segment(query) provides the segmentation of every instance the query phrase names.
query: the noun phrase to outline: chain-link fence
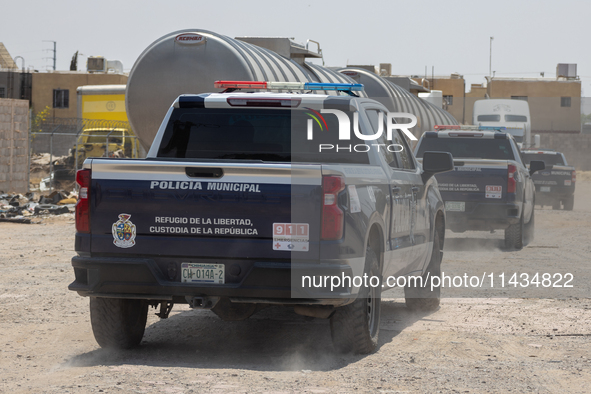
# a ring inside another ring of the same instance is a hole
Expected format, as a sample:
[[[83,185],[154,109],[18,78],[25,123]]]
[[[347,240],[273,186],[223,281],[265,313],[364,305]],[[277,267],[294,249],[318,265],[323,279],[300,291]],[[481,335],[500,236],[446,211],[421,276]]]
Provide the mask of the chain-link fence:
[[[31,154],[50,153],[50,184],[48,188],[52,189],[55,181],[73,179],[75,172],[82,164],[87,157],[139,157],[139,139],[132,133],[129,123],[124,121],[87,119],[79,118],[50,118],[41,122],[37,130],[31,130]],[[59,162],[55,161],[60,158]]]
[[[122,121],[73,118],[50,118],[43,121],[40,125],[39,130],[33,130],[31,148],[33,153],[52,153],[57,156],[61,156],[68,155],[76,143],[77,137],[81,134],[83,130],[96,130],[119,129],[126,130],[127,135],[132,135],[129,122]]]

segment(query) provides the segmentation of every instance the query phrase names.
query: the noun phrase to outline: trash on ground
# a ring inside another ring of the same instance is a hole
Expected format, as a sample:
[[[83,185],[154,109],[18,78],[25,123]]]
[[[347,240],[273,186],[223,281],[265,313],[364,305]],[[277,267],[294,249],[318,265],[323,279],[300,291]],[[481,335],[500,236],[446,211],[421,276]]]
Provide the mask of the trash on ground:
[[[77,201],[77,193],[73,192],[69,193],[65,191],[61,190],[52,192],[51,194],[39,196],[33,193],[19,194],[13,194],[0,192],[0,221],[4,222],[25,223],[31,223],[31,217],[47,215],[58,215],[75,211],[75,205]]]

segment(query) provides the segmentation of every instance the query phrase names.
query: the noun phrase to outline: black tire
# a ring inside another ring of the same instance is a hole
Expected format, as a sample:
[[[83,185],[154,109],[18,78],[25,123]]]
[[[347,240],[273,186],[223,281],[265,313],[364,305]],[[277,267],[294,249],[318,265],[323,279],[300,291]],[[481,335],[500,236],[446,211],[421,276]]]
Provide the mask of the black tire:
[[[141,342],[144,332],[146,324],[148,308],[148,303],[143,300],[90,297],[90,312],[92,329],[97,343],[103,348],[127,349],[135,347]]]
[[[572,211],[574,208],[574,195],[571,196],[565,199],[563,203],[564,207],[565,210]]]
[[[415,281],[412,285],[408,284],[404,287],[406,306],[413,311],[434,311],[438,309],[440,304],[440,286],[435,287],[431,291],[431,277],[441,277],[441,265],[442,255],[440,247],[440,241],[438,231],[435,229],[432,255],[426,270],[422,277],[422,286]]]
[[[379,278],[379,283],[377,287],[367,286],[369,287],[362,286],[356,300],[352,303],[342,307],[337,308],[330,320],[332,341],[335,349],[341,353],[367,354],[372,352],[377,348],[380,319],[381,287],[381,274],[378,259],[375,252],[368,246],[366,251],[365,268],[365,272],[370,278],[374,276]]]
[[[505,248],[509,250],[521,250],[524,245],[524,232],[523,213],[518,223],[511,225],[505,229],[504,233],[505,243]]]
[[[533,242],[535,233],[535,209],[533,209],[532,212],[530,220],[527,224],[524,225],[524,245],[527,245]]]

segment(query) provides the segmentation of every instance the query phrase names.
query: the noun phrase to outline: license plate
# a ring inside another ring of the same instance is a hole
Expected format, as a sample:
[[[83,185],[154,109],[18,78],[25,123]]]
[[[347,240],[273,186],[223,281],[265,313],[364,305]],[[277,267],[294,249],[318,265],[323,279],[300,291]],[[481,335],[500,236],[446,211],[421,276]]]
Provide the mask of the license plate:
[[[463,212],[465,211],[465,202],[446,201],[445,204],[446,211],[450,211]]]
[[[225,283],[225,264],[194,263],[181,263],[181,283],[200,283],[223,284]]]
[[[547,186],[542,186],[541,188],[540,186],[540,191],[543,192],[549,192],[551,191],[551,187]]]

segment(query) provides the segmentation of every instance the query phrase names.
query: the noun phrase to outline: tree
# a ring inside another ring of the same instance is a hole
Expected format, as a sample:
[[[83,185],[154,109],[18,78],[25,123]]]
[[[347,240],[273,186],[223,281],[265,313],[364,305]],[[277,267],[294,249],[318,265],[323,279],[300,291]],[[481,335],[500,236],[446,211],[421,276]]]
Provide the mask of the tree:
[[[80,51],[76,51],[73,56],[70,65],[70,71],[77,71],[77,66],[78,52]]]
[[[32,134],[37,133],[42,131],[42,123],[46,120],[50,113],[51,109],[49,106],[46,106],[44,110],[39,112],[32,117],[31,122],[31,132]]]

